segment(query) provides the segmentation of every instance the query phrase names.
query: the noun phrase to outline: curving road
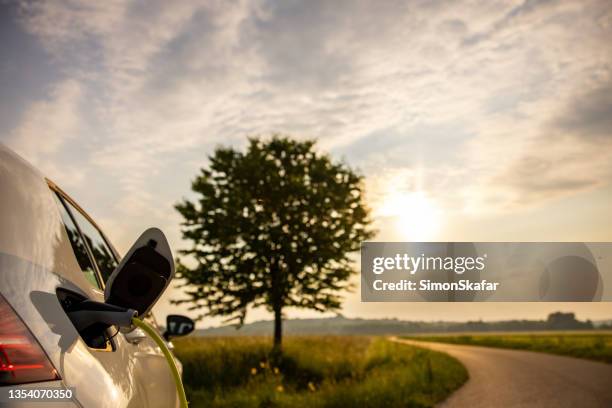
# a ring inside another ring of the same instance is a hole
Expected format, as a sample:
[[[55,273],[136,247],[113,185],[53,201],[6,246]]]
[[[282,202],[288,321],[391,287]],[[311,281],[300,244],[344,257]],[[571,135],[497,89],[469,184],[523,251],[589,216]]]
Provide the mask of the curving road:
[[[425,342],[392,338],[393,341],[424,347],[447,353],[462,362],[468,371],[471,379],[439,406],[443,407],[477,408],[477,407],[612,407],[612,365],[573,358],[533,352],[481,347]]]

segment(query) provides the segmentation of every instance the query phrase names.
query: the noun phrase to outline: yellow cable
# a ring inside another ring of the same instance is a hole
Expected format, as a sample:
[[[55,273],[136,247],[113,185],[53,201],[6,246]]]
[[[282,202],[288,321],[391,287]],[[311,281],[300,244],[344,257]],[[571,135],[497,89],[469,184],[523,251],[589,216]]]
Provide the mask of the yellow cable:
[[[174,357],[157,331],[142,320],[133,317],[132,321],[135,326],[142,329],[144,331],[155,341],[162,351],[170,366],[180,400],[180,408],[187,408],[188,404],[185,392],[179,372],[175,362]]]

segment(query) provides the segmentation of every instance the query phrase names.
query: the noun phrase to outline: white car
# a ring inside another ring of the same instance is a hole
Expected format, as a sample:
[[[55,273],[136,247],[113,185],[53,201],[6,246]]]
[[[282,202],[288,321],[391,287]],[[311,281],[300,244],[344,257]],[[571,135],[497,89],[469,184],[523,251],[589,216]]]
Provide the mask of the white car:
[[[72,198],[8,148],[0,145],[0,404],[20,401],[21,397],[36,398],[35,392],[27,395],[26,390],[36,390],[41,399],[40,390],[61,388],[73,392],[70,398],[56,401],[50,393],[47,405],[66,407],[178,407],[177,391],[167,362],[157,345],[139,329],[121,333],[115,326],[91,326],[79,332],[67,312],[82,300],[105,301],[105,284],[121,260],[116,250],[94,221]],[[149,312],[146,320],[157,327]]]

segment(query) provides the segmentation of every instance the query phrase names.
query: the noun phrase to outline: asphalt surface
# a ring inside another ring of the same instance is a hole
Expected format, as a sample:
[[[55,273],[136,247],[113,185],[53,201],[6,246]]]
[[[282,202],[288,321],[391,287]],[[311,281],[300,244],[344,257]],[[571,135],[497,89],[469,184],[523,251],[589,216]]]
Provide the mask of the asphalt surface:
[[[469,408],[489,407],[612,407],[612,365],[573,358],[534,352],[414,341],[392,338],[395,341],[420,346],[447,353],[456,358],[467,368],[470,378],[467,383],[439,405],[446,408],[452,407]]]

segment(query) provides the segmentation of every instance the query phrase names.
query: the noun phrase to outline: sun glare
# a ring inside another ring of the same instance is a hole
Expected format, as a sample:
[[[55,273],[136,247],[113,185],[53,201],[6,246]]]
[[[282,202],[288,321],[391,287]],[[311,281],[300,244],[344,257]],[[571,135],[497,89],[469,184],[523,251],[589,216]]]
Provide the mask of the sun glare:
[[[380,215],[386,217],[391,217],[395,219],[395,228],[402,238],[412,241],[425,241],[433,239],[439,227],[440,221],[440,214],[438,209],[434,203],[422,192],[399,192],[391,194],[387,197],[380,210]]]

